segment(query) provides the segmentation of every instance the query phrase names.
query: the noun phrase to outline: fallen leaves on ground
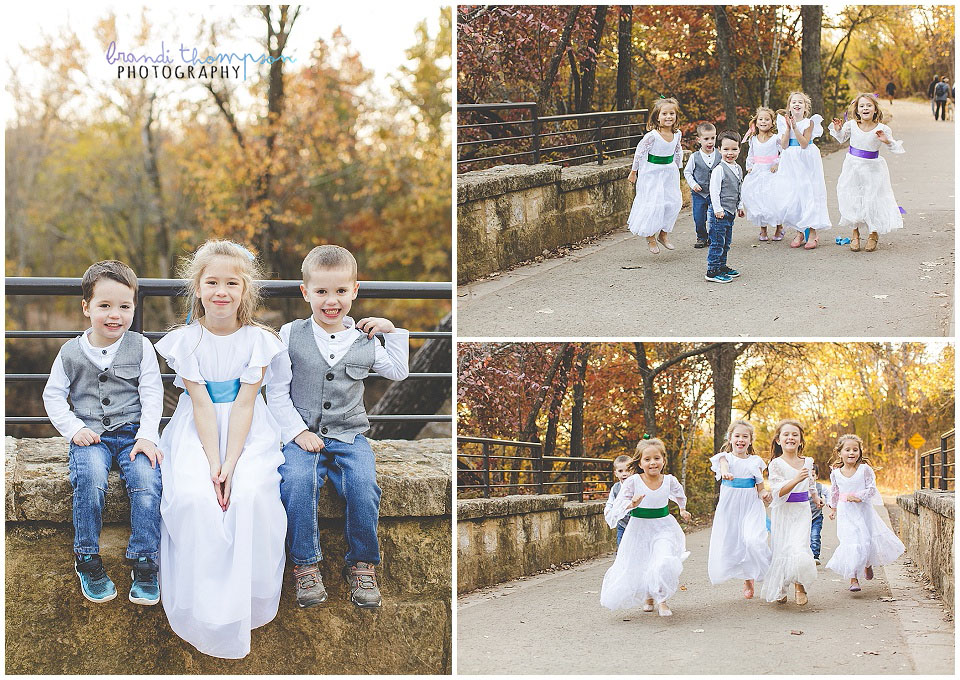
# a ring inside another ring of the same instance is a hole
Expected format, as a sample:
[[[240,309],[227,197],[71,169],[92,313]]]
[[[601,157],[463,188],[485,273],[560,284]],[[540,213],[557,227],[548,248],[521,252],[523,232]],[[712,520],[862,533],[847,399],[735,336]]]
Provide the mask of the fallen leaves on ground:
[[[798,635],[803,635],[803,631],[799,630],[791,630],[790,633],[791,635],[795,635],[800,636]]]

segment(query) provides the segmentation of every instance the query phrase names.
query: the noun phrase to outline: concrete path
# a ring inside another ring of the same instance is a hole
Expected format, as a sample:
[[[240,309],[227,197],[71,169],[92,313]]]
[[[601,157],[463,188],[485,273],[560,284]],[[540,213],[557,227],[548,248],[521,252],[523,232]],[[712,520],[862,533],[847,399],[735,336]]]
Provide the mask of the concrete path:
[[[681,577],[681,590],[670,601],[675,616],[663,618],[636,610],[614,613],[599,605],[599,590],[612,556],[589,561],[570,569],[522,579],[461,596],[458,605],[457,671],[462,674],[837,674],[952,674],[954,670],[954,626],[940,604],[911,575],[908,557],[877,572],[875,581],[863,581],[861,594],[848,593],[848,581],[821,567],[816,583],[809,589],[810,603],[804,607],[741,599],[742,581],[712,586],[705,573],[710,529],[702,529],[686,536],[690,554]],[[825,519],[823,534],[823,554],[828,560],[837,544],[835,523]]]
[[[813,251],[789,248],[790,231],[783,242],[757,242],[758,230],[743,219],[737,219],[729,263],[743,274],[730,285],[704,282],[706,251],[691,248],[695,236],[690,209],[681,211],[672,238],[678,249],[652,256],[644,241],[621,229],[564,257],[521,267],[493,278],[459,287],[457,327],[460,338],[499,337],[782,337],[786,338],[895,336],[900,337],[952,336],[954,284],[954,123],[933,120],[927,102],[895,101],[890,124],[896,136],[904,141],[905,155],[885,154],[897,200],[906,211],[904,228],[882,238],[877,253],[853,252],[834,243],[834,237],[851,235],[837,227],[821,232],[820,247]],[[823,160],[831,220],[839,222],[835,186],[846,150],[826,155]]]

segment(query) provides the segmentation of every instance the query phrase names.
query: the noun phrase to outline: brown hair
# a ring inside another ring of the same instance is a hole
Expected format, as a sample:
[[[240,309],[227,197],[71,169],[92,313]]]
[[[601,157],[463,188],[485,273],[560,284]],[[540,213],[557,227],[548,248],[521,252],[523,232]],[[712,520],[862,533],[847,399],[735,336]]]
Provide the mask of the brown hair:
[[[696,129],[696,133],[699,137],[705,133],[716,132],[716,128],[714,124],[707,122],[697,124]]]
[[[719,134],[717,140],[717,146],[719,147],[723,141],[728,139],[733,141],[739,147],[741,140],[740,134],[734,130],[725,130]]]
[[[787,100],[787,109],[784,110],[785,112],[789,110],[790,102],[795,95],[799,95],[803,99],[804,105],[804,118],[809,117],[812,113],[812,100],[807,94],[801,91],[794,91],[789,93]]]
[[[732,446],[730,439],[734,429],[738,426],[744,426],[749,429],[751,436],[751,442],[748,447],[748,455],[755,455],[753,443],[755,439],[755,429],[753,425],[744,419],[736,419],[730,423],[724,438],[724,442],[720,449],[721,452],[732,452]]]
[[[800,444],[798,450],[798,455],[802,453],[805,444],[803,427],[798,421],[791,419],[785,419],[780,421],[775,429],[771,443],[771,460],[782,455],[783,451],[777,440],[783,427],[790,425],[797,427],[800,433]]]
[[[759,133],[759,131],[756,126],[758,117],[762,113],[768,113],[772,123],[770,133],[775,135],[777,113],[771,108],[764,106],[759,106],[756,110],[753,116],[748,123],[748,131],[744,137],[742,142],[746,143],[750,137],[755,136]]]
[[[859,93],[852,101],[849,107],[849,113],[851,117],[858,121],[862,120],[857,111],[858,103],[861,98],[866,98],[874,104],[875,111],[870,120],[879,123],[884,123],[884,116],[881,109],[878,98],[872,93]]]
[[[679,130],[679,102],[673,97],[658,99],[650,111],[646,125],[647,130],[659,129],[659,119],[660,111],[667,105],[672,105],[676,108],[677,116],[672,131],[675,132]]]
[[[855,465],[864,464],[869,464],[868,460],[865,458],[862,439],[858,435],[850,433],[841,435],[838,439],[834,448],[834,453],[836,458],[831,465],[832,468],[839,468],[843,466],[843,462],[840,456],[840,451],[845,441],[854,441],[858,443],[860,455]]]
[[[116,260],[107,260],[95,263],[87,268],[81,280],[82,299],[88,303],[92,298],[96,283],[104,279],[112,280],[127,286],[132,289],[135,299],[138,289],[138,283],[137,276],[129,266]]]
[[[658,438],[651,438],[649,439],[643,439],[637,444],[634,455],[628,464],[628,470],[633,474],[641,474],[640,461],[645,450],[652,447],[658,449],[661,453],[666,465],[666,450],[664,442]]]
[[[631,456],[623,454],[616,457],[613,461],[614,466],[621,463],[628,462],[631,460]]]
[[[350,251],[340,246],[334,245],[321,245],[312,249],[303,260],[301,270],[304,283],[307,284],[308,274],[317,270],[328,270],[347,269],[351,272],[351,280],[356,281],[358,269],[356,260]]]

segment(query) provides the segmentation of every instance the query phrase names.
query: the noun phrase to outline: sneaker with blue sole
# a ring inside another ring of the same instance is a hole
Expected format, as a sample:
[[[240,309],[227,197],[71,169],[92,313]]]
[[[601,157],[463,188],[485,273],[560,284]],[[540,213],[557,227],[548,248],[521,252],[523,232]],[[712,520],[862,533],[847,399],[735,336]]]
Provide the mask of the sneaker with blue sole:
[[[728,267],[724,267],[721,272],[732,279],[738,277],[740,274],[740,272],[734,269]]]
[[[88,600],[97,603],[109,601],[115,598],[117,594],[116,587],[104,570],[101,558],[96,554],[80,554],[75,556],[75,571],[80,579],[82,595]]]
[[[723,273],[719,272],[708,272],[705,276],[705,280],[709,282],[728,283],[732,281],[731,277]]]
[[[134,603],[144,605],[156,605],[160,600],[160,591],[158,581],[158,564],[153,560],[146,557],[140,557],[134,563],[131,574],[133,581],[129,595],[129,600]]]

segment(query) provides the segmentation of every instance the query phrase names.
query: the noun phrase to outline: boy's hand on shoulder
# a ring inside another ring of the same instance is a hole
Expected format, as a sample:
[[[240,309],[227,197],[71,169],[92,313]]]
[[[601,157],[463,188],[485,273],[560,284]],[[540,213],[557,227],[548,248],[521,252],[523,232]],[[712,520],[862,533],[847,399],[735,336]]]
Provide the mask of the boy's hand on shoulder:
[[[82,446],[88,446],[100,442],[100,436],[88,428],[84,427],[75,434],[72,440],[75,445]]]
[[[151,441],[144,439],[137,439],[129,455],[132,463],[138,454],[142,454],[146,456],[150,462],[152,468],[156,468],[156,465],[162,463],[163,455],[159,448]]]
[[[316,434],[309,430],[305,430],[294,438],[294,442],[301,448],[306,451],[313,453],[318,453],[324,449],[324,445],[322,439]]]
[[[360,320],[356,323],[356,327],[360,330],[366,333],[368,338],[372,338],[377,333],[392,333],[397,329],[392,322],[385,318],[367,317]]]

